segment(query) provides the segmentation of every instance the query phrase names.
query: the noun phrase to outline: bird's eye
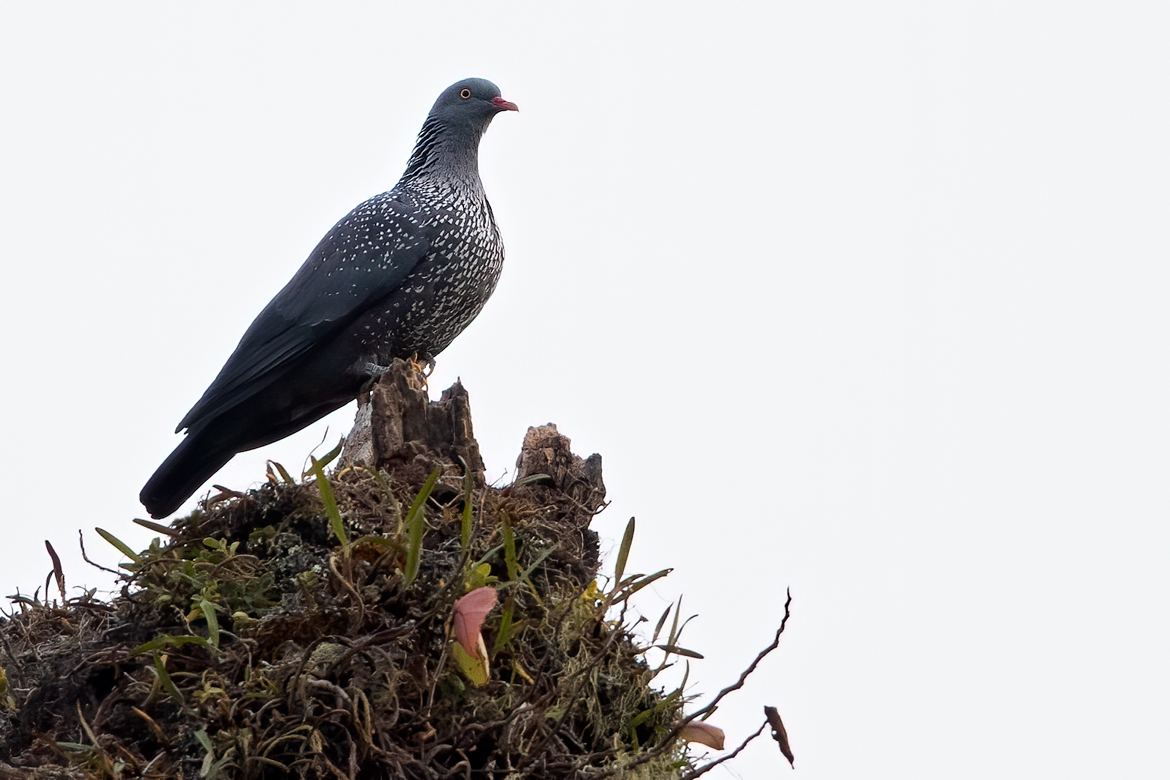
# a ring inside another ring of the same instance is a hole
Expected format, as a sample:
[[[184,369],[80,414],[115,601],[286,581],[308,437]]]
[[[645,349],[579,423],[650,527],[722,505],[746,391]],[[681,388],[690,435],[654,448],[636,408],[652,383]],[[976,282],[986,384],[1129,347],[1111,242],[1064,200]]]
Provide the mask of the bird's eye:
[[[470,98],[471,94],[471,89],[463,88],[460,93],[461,98],[466,99]]]

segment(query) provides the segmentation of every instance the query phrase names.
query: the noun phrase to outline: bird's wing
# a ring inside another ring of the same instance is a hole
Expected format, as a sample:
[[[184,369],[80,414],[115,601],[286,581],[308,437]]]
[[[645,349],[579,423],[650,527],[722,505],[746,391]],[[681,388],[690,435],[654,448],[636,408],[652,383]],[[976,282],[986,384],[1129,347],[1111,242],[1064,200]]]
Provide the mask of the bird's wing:
[[[336,334],[381,299],[393,292],[430,249],[427,229],[420,222],[416,208],[387,193],[364,202],[342,219],[322,240],[294,276],[255,319],[211,385],[178,425],[176,432],[226,411],[278,380],[301,357]]]

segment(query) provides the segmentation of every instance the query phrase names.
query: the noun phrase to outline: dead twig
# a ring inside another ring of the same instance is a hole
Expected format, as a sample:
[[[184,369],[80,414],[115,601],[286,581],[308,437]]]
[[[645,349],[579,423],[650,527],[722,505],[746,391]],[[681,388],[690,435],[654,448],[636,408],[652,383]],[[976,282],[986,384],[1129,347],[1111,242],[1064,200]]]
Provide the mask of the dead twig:
[[[742,688],[746,681],[766,656],[773,652],[778,646],[790,615],[790,608],[792,597],[789,589],[784,607],[784,616],[771,644],[759,653],[751,663],[740,675],[737,681],[720,691],[711,702],[683,719],[667,734],[658,747],[644,753],[625,766],[628,769],[646,763],[659,757],[672,748],[679,735],[687,725],[713,712],[720,702],[731,693]],[[619,770],[615,768],[598,775],[598,780],[613,776]]]

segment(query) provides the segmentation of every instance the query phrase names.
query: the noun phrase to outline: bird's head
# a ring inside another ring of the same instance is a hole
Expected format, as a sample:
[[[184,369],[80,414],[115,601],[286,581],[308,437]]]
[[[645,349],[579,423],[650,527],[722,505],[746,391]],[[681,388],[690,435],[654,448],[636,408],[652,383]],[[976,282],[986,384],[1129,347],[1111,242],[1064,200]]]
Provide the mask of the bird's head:
[[[428,120],[437,120],[452,130],[469,129],[477,135],[482,133],[495,115],[503,111],[517,111],[518,107],[513,103],[504,99],[496,85],[484,79],[468,78],[455,83],[442,92],[430,112]]]

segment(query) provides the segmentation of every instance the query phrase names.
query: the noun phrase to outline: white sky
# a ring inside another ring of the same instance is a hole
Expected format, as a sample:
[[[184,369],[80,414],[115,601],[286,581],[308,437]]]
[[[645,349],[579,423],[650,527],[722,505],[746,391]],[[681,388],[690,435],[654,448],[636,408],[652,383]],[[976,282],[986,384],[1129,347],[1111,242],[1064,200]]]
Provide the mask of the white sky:
[[[118,559],[90,530],[97,524],[140,546],[138,488],[179,439],[169,433],[214,376],[248,324],[334,222],[360,201],[395,184],[425,113],[442,87],[469,74],[493,79],[522,112],[497,117],[481,149],[483,176],[509,249],[503,280],[483,316],[440,358],[433,391],[464,378],[490,475],[506,476],[528,425],[555,421],[582,455],[601,451],[612,504],[596,524],[611,552],[629,515],[639,519],[631,568],[676,572],[641,603],[652,619],[681,592],[692,621],[682,643],[707,655],[691,672],[701,702],[730,681],[770,639],[790,585],[795,611],[780,649],[714,719],[735,743],[758,725],[764,703],[781,708],[803,778],[1164,778],[1170,714],[1168,525],[1170,273],[1170,12],[1163,3],[1015,3],[837,2],[653,7],[598,3],[578,12],[515,4],[454,4],[409,15],[383,4],[5,4],[0,11],[0,338],[5,534],[0,560],[2,594],[36,589],[50,569],[43,538],[60,550],[72,586],[107,583],[75,555],[78,527],[100,561]],[[234,461],[215,480],[241,489],[261,478],[266,457],[297,467],[324,435],[326,424]],[[762,738],[719,777],[787,777],[775,745]],[[350,427],[349,409],[328,419],[330,443]]]

